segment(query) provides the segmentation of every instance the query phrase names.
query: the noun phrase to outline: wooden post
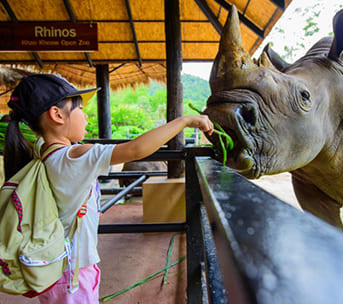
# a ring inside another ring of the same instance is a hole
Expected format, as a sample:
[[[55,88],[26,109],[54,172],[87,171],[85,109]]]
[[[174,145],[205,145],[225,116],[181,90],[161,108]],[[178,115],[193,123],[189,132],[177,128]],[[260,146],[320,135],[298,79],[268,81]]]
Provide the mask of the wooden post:
[[[180,23],[179,0],[165,0],[165,22],[166,44],[167,79],[167,122],[183,115],[183,99],[181,79],[182,61],[181,34]],[[168,178],[178,178],[184,173],[184,161],[168,161]],[[183,149],[184,145],[184,132],[181,132],[167,144],[170,150],[176,150]]]
[[[110,139],[112,134],[111,129],[111,120],[110,97],[109,71],[108,64],[102,64],[100,65],[96,65],[96,78],[97,86],[102,88],[97,92],[98,110],[98,118],[99,138],[105,138]]]

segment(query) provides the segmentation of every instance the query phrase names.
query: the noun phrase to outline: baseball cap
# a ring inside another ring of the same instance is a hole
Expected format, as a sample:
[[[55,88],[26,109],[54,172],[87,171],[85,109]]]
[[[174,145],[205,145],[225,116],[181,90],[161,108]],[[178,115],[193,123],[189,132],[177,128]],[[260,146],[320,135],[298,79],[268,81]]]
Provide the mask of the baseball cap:
[[[83,100],[83,104],[86,104],[100,88],[95,88],[84,90],[79,90],[65,79],[59,75],[53,74],[35,74],[23,77],[13,92],[7,105],[18,114],[26,121],[32,121],[39,117],[41,114],[60,101],[66,98],[77,96],[81,96]]]

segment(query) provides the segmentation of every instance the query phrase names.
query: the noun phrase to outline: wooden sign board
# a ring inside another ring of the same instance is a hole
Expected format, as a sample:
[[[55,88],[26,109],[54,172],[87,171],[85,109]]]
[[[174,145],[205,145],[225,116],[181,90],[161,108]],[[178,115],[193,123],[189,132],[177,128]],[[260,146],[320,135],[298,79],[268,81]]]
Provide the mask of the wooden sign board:
[[[82,52],[87,51],[94,51],[98,50],[98,42],[97,23],[59,22],[46,22],[30,23],[27,22],[23,23],[0,23],[0,52],[41,51],[78,51]]]

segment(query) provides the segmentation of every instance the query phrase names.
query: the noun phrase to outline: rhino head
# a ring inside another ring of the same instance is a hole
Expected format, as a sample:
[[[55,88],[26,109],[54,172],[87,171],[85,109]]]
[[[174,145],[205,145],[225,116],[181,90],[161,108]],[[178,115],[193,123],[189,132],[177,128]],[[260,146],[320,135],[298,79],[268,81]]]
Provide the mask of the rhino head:
[[[248,178],[258,178],[263,175],[275,174],[288,171],[292,173],[295,192],[301,205],[307,210],[313,207],[304,207],[308,201],[313,201],[313,195],[298,190],[305,184],[324,194],[327,198],[337,204],[336,209],[343,204],[343,192],[341,182],[337,182],[338,177],[342,178],[343,163],[343,57],[341,53],[343,41],[338,34],[339,29],[343,30],[343,11],[336,14],[334,21],[335,38],[324,38],[315,44],[304,57],[293,64],[287,64],[268,47],[264,51],[257,60],[253,60],[244,49],[240,31],[238,13],[233,5],[223,30],[218,53],[213,64],[210,79],[211,95],[208,100],[205,112],[213,120],[220,124],[234,140],[234,149],[228,152],[227,166],[231,167]],[[207,138],[216,146],[220,147],[218,138],[215,134]],[[319,215],[328,221],[328,215]]]

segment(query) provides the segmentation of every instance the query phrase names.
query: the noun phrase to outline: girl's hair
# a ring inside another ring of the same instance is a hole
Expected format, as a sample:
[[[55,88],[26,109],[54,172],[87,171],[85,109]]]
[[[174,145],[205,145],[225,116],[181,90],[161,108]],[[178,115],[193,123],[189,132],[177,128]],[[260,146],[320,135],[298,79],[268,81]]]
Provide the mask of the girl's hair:
[[[5,137],[4,154],[4,162],[5,180],[7,180],[15,174],[28,163],[33,159],[32,150],[32,146],[29,141],[25,138],[20,130],[19,123],[21,119],[15,111],[10,112],[11,119],[7,128]],[[40,135],[42,132],[40,124],[40,115],[38,118],[32,121],[26,122],[33,131]],[[82,100],[81,96],[76,96],[71,98],[73,104],[69,113],[82,104]],[[64,108],[68,99],[65,99],[55,104],[58,108]]]

